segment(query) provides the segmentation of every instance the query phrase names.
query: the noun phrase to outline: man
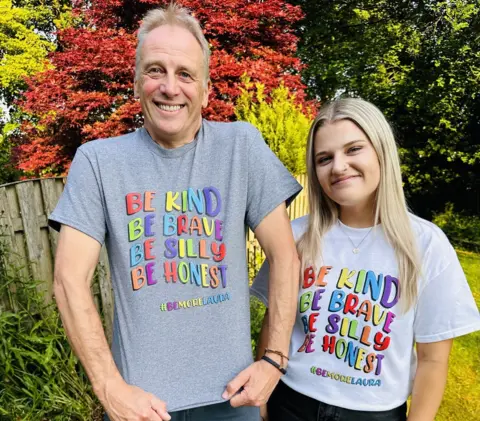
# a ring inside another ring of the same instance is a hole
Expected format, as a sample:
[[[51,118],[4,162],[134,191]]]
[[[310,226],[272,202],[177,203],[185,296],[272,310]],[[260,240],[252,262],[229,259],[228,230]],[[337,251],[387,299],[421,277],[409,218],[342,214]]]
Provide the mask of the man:
[[[72,164],[64,193],[50,218],[51,227],[61,230],[57,250],[54,287],[56,298],[68,336],[90,379],[94,390],[111,420],[237,420],[259,420],[258,406],[265,403],[282,374],[280,368],[284,368],[294,316],[297,290],[298,262],[285,205],[298,193],[300,187],[268,148],[256,129],[245,123],[215,123],[202,120],[201,111],[208,103],[209,77],[209,49],[198,22],[182,8],[171,5],[147,14],[139,31],[136,61],[135,93],[140,100],[144,117],[144,128],[121,137],[90,142],[79,148]],[[250,344],[248,286],[245,252],[245,222],[253,229],[271,265],[270,328],[268,359],[252,363]],[[110,352],[89,288],[103,241],[108,250],[115,296],[114,338]]]

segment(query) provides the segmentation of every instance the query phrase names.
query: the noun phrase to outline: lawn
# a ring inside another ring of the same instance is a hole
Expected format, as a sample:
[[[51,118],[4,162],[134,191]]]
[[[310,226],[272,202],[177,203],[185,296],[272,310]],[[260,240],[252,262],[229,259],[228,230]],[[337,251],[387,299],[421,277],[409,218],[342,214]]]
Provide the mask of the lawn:
[[[480,420],[480,331],[475,333],[455,339],[450,359],[449,372],[447,387],[442,404],[436,419],[438,421],[467,421]],[[480,255],[461,251],[457,251],[461,263],[478,306],[480,306]]]

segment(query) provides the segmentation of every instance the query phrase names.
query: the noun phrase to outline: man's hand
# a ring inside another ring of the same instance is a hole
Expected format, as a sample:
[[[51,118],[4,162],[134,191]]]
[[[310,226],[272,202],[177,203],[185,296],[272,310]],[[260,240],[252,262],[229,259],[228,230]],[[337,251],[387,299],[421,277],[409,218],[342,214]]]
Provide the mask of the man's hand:
[[[230,399],[230,402],[233,407],[246,406],[260,406],[266,403],[278,382],[282,374],[279,370],[265,361],[261,360],[252,364],[236,376],[228,385],[222,397],[227,400]]]
[[[102,402],[111,421],[169,421],[171,418],[166,409],[166,403],[153,395],[135,386],[129,385],[122,379],[118,379],[107,385]]]

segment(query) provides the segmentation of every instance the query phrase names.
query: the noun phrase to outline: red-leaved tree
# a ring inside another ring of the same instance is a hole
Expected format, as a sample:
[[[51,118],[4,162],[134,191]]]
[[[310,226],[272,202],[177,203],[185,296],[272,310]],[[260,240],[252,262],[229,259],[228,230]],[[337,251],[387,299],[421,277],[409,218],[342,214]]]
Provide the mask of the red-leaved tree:
[[[77,147],[88,140],[114,136],[129,132],[142,125],[140,105],[133,97],[134,58],[136,43],[135,35],[141,18],[149,9],[167,4],[171,0],[82,0],[74,3],[74,12],[81,23],[58,33],[58,48],[49,58],[55,67],[28,80],[28,88],[19,106],[32,117],[22,124],[17,153],[18,167],[30,176],[65,174]],[[212,91],[208,108],[204,112],[205,118],[215,120],[232,120],[234,103],[239,94],[240,78],[246,72],[253,81],[262,82],[268,91],[283,82],[296,95],[299,102],[305,101],[304,87],[300,79],[301,64],[295,56],[297,40],[293,30],[294,24],[302,18],[301,10],[281,0],[182,0],[181,4],[191,10],[201,23],[212,50],[211,69]]]

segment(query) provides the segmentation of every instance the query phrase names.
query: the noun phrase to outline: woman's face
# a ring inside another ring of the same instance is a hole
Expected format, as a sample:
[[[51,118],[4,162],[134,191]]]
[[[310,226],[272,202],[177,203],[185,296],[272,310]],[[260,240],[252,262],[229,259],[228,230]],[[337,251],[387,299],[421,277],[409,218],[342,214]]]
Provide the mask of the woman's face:
[[[349,120],[341,120],[326,124],[317,130],[314,140],[314,159],[317,178],[325,194],[342,208],[354,208],[358,210],[371,208],[375,201],[375,195],[380,179],[380,167],[377,155],[371,143],[363,131]]]

